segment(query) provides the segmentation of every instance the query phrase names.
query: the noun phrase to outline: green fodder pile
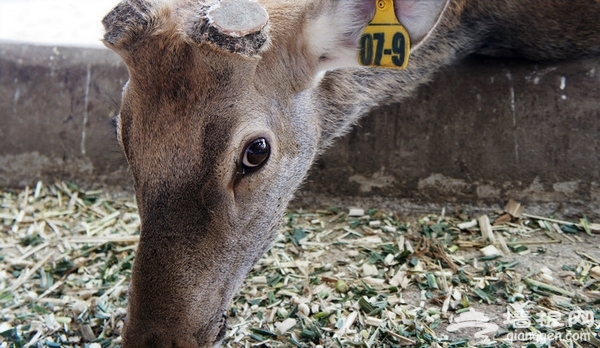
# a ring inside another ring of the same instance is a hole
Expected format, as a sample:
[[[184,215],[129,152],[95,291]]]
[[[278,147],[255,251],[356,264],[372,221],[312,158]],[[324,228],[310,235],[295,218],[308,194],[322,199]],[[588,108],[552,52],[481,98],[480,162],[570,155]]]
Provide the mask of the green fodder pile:
[[[600,226],[584,218],[571,222],[525,214],[517,203],[511,201],[505,210],[471,217],[467,212],[438,212],[410,219],[401,219],[395,214],[377,209],[334,208],[288,212],[283,222],[280,235],[271,249],[255,266],[231,305],[228,333],[223,346],[237,347],[600,347]],[[0,347],[118,347],[127,305],[126,295],[139,236],[139,218],[132,196],[115,197],[100,191],[85,191],[73,184],[62,183],[17,191],[0,191]]]

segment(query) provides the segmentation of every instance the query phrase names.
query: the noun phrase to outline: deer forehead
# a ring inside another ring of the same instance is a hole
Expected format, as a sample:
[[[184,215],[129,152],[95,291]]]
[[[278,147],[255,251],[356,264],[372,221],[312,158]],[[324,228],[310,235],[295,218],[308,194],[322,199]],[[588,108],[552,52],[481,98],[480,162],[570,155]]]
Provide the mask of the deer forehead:
[[[253,87],[241,88],[233,88],[223,91],[182,91],[181,87],[170,88],[158,88],[158,93],[154,93],[157,88],[153,86],[136,90],[133,84],[129,84],[124,99],[124,106],[121,111],[121,131],[127,133],[138,146],[171,149],[175,146],[183,150],[196,152],[202,148],[236,150],[245,143],[251,141],[251,136],[260,136],[267,131],[271,131],[278,122],[271,121],[276,117],[257,93],[249,91]],[[152,93],[144,95],[149,89]]]

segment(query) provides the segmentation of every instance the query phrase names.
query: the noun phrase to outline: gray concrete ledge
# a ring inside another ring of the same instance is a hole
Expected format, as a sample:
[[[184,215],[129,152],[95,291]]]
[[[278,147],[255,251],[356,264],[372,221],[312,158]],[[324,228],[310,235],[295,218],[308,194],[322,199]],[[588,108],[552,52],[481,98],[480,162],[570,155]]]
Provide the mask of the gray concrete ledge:
[[[600,201],[600,59],[591,59],[560,63],[533,64],[528,62],[473,58],[440,72],[433,83],[422,87],[414,97],[400,104],[385,106],[364,118],[358,127],[325,153],[314,167],[300,195],[301,200],[310,201],[317,197],[331,197],[436,203],[497,203],[512,198],[527,202],[580,207],[582,213],[599,216]],[[105,49],[94,49],[28,46],[0,42],[0,186],[17,187],[40,180],[68,179],[87,185],[115,185],[131,189],[127,167],[114,138],[109,121],[118,109],[121,88],[127,79],[127,70],[115,54]]]

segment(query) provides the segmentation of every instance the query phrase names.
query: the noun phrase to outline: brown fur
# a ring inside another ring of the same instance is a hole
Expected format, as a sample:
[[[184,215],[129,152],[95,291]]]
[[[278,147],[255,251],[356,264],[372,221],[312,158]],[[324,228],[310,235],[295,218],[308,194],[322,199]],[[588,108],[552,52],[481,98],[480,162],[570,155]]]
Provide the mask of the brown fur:
[[[125,0],[103,20],[106,28],[105,44],[122,56],[129,69],[130,79],[124,90],[118,130],[119,140],[132,170],[142,225],[129,296],[129,312],[123,334],[123,347],[217,347],[224,337],[229,303],[246,275],[274,238],[282,214],[318,154],[374,106],[403,99],[428,80],[441,67],[468,54],[475,53],[541,59],[561,59],[595,55],[600,52],[600,2],[592,0],[453,0],[438,26],[413,54],[407,70],[401,71],[361,68],[331,70],[319,81],[317,70],[321,63],[338,59],[335,49],[318,52],[312,42],[311,27],[321,15],[335,16],[341,7],[353,3],[358,11],[351,19],[356,23],[338,32],[340,49],[357,51],[352,45],[371,14],[366,0],[261,1],[270,15],[270,36],[260,55],[240,55],[190,37],[190,33],[206,5],[196,1],[174,0],[167,4],[146,0]],[[265,165],[256,171],[245,174],[240,162],[245,146],[257,137],[267,138],[271,146],[271,154]]]

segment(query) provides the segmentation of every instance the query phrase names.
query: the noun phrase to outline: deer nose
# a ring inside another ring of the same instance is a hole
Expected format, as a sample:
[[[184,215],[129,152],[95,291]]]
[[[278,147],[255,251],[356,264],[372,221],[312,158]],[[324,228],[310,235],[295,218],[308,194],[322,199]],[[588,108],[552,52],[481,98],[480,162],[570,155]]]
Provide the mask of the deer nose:
[[[194,342],[190,342],[186,340],[185,341],[181,340],[176,340],[178,341],[173,342],[171,346],[167,348],[200,348],[205,347]],[[204,346],[208,348],[211,347],[213,346]],[[152,347],[152,345],[150,345],[147,347]]]
[[[162,338],[155,334],[151,334],[144,338],[140,337],[129,338],[124,342],[123,347],[126,348],[211,348],[220,346],[220,342],[215,344],[205,343],[200,343],[193,337],[182,338],[182,337],[177,338],[167,337],[166,333]],[[172,333],[173,335],[177,335],[177,333]]]
[[[212,339],[210,344],[207,343],[206,347],[212,347],[216,348],[221,346],[221,343],[225,337],[227,330],[227,314],[228,313],[224,312],[221,317],[217,325],[218,332],[216,336]],[[205,336],[205,332],[200,331],[194,334],[198,342],[204,341],[203,337]],[[201,344],[200,345],[201,347],[205,347]]]
[[[227,331],[227,314],[223,313],[219,320],[214,321],[210,324],[202,329],[194,333],[184,330],[178,330],[178,327],[167,328],[163,330],[152,330],[157,327],[147,323],[133,327],[127,327],[127,322],[123,338],[123,348],[213,348],[220,347]]]

